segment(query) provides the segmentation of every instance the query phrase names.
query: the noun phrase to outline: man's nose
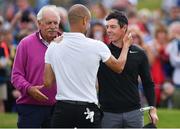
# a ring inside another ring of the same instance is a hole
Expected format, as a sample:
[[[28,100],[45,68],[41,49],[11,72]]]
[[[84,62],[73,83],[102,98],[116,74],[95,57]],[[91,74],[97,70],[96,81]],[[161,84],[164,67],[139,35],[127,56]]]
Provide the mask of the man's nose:
[[[58,26],[56,23],[52,22],[51,24],[51,28],[57,28]]]

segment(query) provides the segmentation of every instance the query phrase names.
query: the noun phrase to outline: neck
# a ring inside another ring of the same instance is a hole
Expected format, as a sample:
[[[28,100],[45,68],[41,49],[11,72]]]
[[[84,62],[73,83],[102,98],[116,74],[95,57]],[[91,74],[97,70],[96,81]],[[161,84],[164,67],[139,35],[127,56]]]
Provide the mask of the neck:
[[[40,32],[40,34],[43,40],[44,40],[49,43],[54,39],[52,38],[47,38],[46,36],[42,36],[44,35]]]
[[[119,48],[122,48],[123,46],[123,41],[114,41],[116,42],[112,42],[112,44]]]
[[[46,42],[50,43],[54,38],[43,38]]]
[[[70,28],[70,32],[74,32],[83,33],[84,34],[82,27],[81,27],[77,25],[71,25]]]

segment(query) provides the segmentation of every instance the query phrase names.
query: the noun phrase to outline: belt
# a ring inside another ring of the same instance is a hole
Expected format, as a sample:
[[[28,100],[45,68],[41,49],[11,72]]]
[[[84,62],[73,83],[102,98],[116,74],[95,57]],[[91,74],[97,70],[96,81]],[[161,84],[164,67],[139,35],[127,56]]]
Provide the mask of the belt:
[[[97,105],[94,103],[92,103],[80,101],[66,100],[58,100],[58,102],[68,103],[68,104],[81,105],[87,106],[90,105]]]

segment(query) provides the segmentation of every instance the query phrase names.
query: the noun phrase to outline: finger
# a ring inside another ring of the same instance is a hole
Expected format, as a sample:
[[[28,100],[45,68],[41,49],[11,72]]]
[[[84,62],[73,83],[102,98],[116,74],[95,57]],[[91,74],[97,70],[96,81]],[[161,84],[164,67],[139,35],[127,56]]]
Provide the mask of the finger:
[[[48,100],[48,97],[41,92],[39,91],[37,91],[36,94],[36,99],[41,100],[41,101],[44,100]]]
[[[39,91],[38,92],[38,98],[41,100],[48,100],[48,97]]]
[[[54,39],[55,42],[60,42],[63,38],[63,36],[60,36]]]
[[[41,86],[36,86],[37,89],[40,89],[44,87],[44,85],[39,85]]]
[[[125,38],[128,40],[131,40],[132,39],[132,35],[131,31],[129,31],[125,34]]]
[[[128,37],[131,32],[130,30],[127,30],[126,34]]]
[[[151,121],[154,125],[155,123],[155,118],[154,120],[151,116]]]
[[[154,125],[158,124],[157,123],[156,119],[154,119],[153,122]]]
[[[149,119],[153,124],[153,119],[150,113],[149,114]]]
[[[158,121],[158,118],[156,116],[153,120],[153,123],[156,125]]]
[[[153,115],[149,115],[151,122],[156,125],[158,120],[157,116]]]
[[[127,29],[126,34],[128,34],[132,31],[130,29]]]
[[[128,35],[128,38],[132,38],[132,34],[130,32]]]

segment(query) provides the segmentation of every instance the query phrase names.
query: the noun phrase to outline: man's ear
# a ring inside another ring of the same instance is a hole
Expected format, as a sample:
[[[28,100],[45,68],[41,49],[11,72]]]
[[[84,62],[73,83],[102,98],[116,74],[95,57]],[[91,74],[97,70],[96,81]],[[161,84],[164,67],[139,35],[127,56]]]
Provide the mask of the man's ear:
[[[87,24],[87,20],[88,20],[86,16],[83,18],[83,25],[86,25]]]
[[[41,20],[39,20],[37,22],[39,26],[41,24]]]
[[[124,32],[126,33],[128,29],[128,27],[129,26],[125,25],[123,27]]]

